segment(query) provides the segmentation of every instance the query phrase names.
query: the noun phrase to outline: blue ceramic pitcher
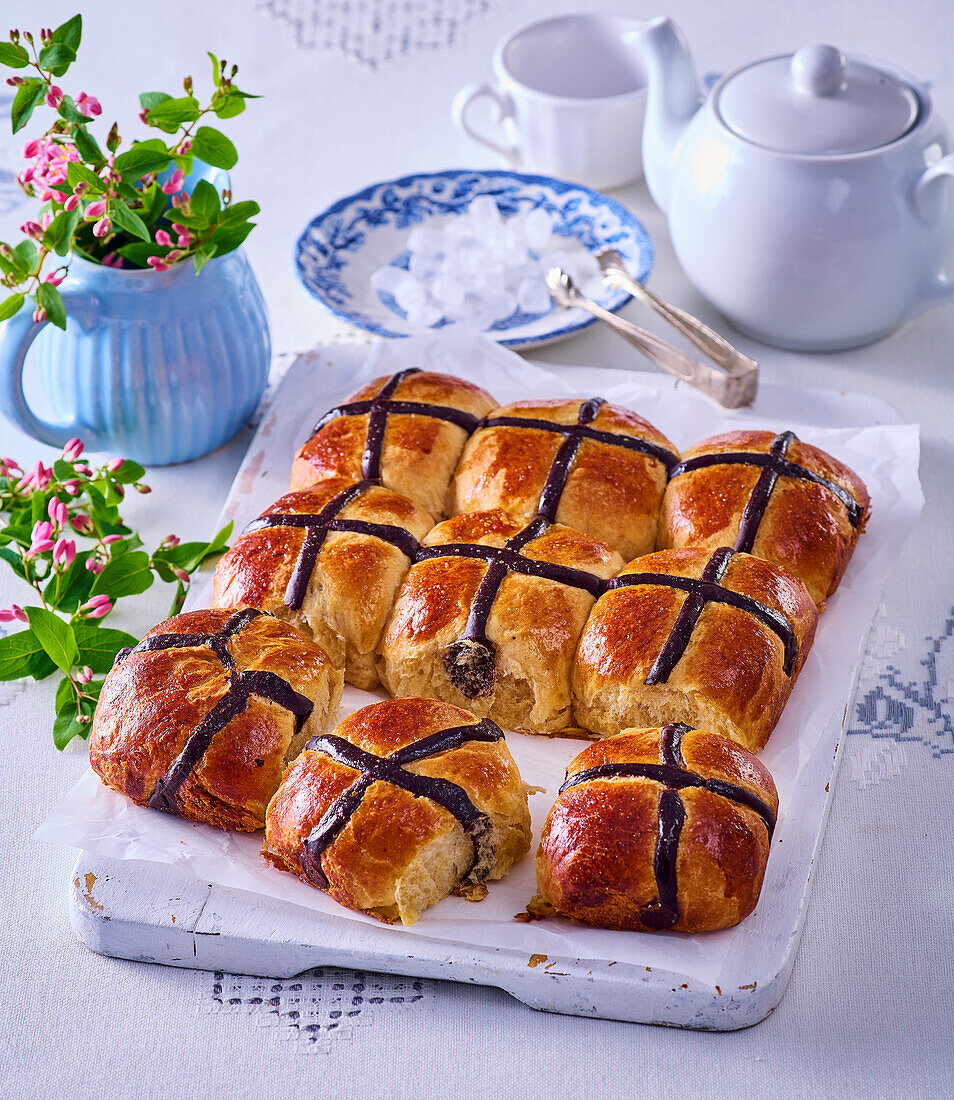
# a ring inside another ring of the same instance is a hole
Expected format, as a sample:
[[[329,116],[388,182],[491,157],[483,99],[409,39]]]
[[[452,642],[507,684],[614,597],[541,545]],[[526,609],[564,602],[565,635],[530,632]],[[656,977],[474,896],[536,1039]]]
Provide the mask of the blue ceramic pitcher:
[[[23,392],[23,370],[32,343],[48,323],[35,323],[26,308],[5,324],[0,340],[0,410],[32,436],[59,447],[73,436],[81,436],[91,450],[115,452],[150,466],[190,461],[227,442],[252,413],[263,391],[270,362],[270,343],[264,299],[243,251],[239,250],[209,261],[197,276],[190,262],[175,265],[166,271],[113,269],[75,257],[60,288],[67,312],[66,332],[51,326],[34,351],[46,400],[61,422],[48,422],[31,409]]]

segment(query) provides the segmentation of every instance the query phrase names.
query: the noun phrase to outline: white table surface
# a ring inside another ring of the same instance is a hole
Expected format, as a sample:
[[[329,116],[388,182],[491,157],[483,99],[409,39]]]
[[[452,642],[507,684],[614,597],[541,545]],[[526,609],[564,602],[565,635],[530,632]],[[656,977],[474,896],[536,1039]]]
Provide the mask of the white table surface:
[[[52,691],[48,686],[0,684],[0,726],[5,764],[0,781],[0,849],[6,884],[0,976],[0,1082],[11,1096],[189,1097],[226,1094],[270,1096],[621,1096],[934,1097],[954,1092],[954,893],[950,844],[954,771],[954,587],[949,551],[954,533],[954,450],[950,435],[954,306],[924,316],[873,347],[831,356],[784,354],[731,333],[742,348],[761,360],[765,379],[875,394],[923,426],[922,480],[928,505],[890,582],[873,629],[802,944],[790,986],[775,1014],[749,1032],[706,1034],[537,1014],[496,990],[328,971],[278,983],[123,962],[94,955],[77,943],[66,920],[66,886],[75,853],[31,841],[33,829],[86,766],[85,745],[57,754],[50,737]],[[206,75],[205,48],[240,63],[240,86],[267,96],[228,126],[243,157],[232,176],[235,197],[259,199],[264,212],[247,248],[268,300],[275,351],[286,352],[337,339],[344,330],[297,285],[290,261],[295,237],[310,217],[347,192],[403,172],[497,163],[452,128],[448,104],[460,83],[488,77],[492,45],[512,26],[555,11],[612,6],[601,0],[429,0],[374,4],[372,0],[207,0],[203,3],[93,0],[84,5],[85,43],[66,85],[93,92],[132,131],[135,92],[160,87],[173,93],[183,71]],[[684,26],[703,72],[818,40],[891,61],[932,80],[939,108],[954,125],[954,8],[945,0],[902,6],[868,0],[777,6],[751,0],[671,0],[667,10]],[[249,436],[244,433],[223,450],[189,466],[149,472],[153,495],[131,501],[127,512],[153,542],[170,530],[190,539],[208,535]],[[671,252],[665,221],[640,183],[617,194],[645,222],[657,249],[652,287],[717,326],[722,322],[689,285]],[[533,356],[547,361],[640,367],[624,344],[592,330]],[[420,48],[373,66],[369,60],[402,47],[374,42],[368,13],[379,6],[398,24],[417,6]],[[77,0],[4,0],[4,25],[55,25],[73,13]],[[152,591],[113,624],[140,632],[164,614],[166,594]],[[27,463],[53,454],[0,420],[0,451]],[[29,208],[0,214],[0,235],[8,238]],[[12,577],[0,576],[0,605],[18,597]],[[658,11],[618,0],[617,6],[648,17]],[[1,135],[0,164],[18,144]],[[638,305],[625,313],[646,324]]]

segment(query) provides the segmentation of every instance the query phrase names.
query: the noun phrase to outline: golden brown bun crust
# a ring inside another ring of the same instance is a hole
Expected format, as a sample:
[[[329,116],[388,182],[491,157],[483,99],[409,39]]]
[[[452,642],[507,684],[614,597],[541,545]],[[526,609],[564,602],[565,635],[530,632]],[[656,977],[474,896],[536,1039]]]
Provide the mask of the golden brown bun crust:
[[[803,584],[789,574],[751,555],[735,554],[721,582],[722,586],[751,598],[786,617],[793,628],[797,644],[797,660],[791,677],[783,672],[784,646],[777,634],[750,613],[710,601],[703,609],[684,653],[664,684],[645,685],[645,680],[676,621],[687,594],[663,585],[628,586],[606,592],[595,605],[581,637],[573,674],[574,709],[579,725],[605,737],[635,723],[680,721],[727,735],[754,752],[763,746],[777,722],[813,640],[818,612]],[[653,573],[699,578],[711,555],[707,549],[686,548],[658,552],[629,563],[621,573]]]
[[[391,414],[388,418],[381,457],[381,477],[385,486],[416,501],[435,518],[441,518],[447,489],[468,435],[464,429],[447,421],[424,415]],[[299,448],[292,467],[289,489],[298,491],[330,477],[342,477],[350,481],[360,480],[369,418],[369,413],[334,418]],[[421,371],[403,378],[392,395],[392,399],[452,407],[482,419],[495,405],[494,399],[480,387],[455,376]],[[385,386],[390,375],[372,381],[353,395],[344,404],[371,399]]]
[[[410,566],[410,559],[395,545],[373,536],[352,532],[328,532],[322,545],[301,608],[291,609],[285,603],[286,592],[307,535],[304,528],[277,526],[241,534],[216,566],[212,606],[220,608],[253,607],[268,611],[304,631],[323,647],[336,666],[344,668],[346,681],[366,690],[379,686],[374,664],[376,650],[399,585]],[[338,513],[339,518],[404,528],[419,542],[433,525],[432,517],[413,501],[380,486],[372,486]],[[317,514],[352,483],[332,477],[305,491],[285,494],[262,514]]]
[[[308,737],[324,732],[340,700],[342,676],[319,647],[295,629],[267,615],[254,618],[226,643],[238,672],[255,669],[273,672],[314,703],[313,711],[297,735],[295,716],[278,704],[252,694],[245,709],[216,734],[209,748],[187,778],[178,795],[180,816],[221,827],[250,831],[263,827],[266,804],[276,789],[285,766]],[[101,691],[90,738],[90,764],[106,785],[145,806],[157,785],[179,755],[188,738],[229,688],[228,672],[208,645],[132,653],[111,670]],[[144,636],[173,633],[213,633],[221,629],[232,611],[202,610],[179,615],[156,626]]]
[[[650,930],[640,917],[642,909],[659,896],[654,866],[659,824],[660,781],[639,777],[615,777],[586,781],[560,794],[548,816],[535,861],[539,895],[530,908],[538,914],[564,915],[579,923],[621,930]],[[676,873],[679,920],[671,929],[686,932],[711,931],[736,924],[755,909],[769,852],[768,828],[754,809],[698,787],[685,787],[678,792],[686,813],[679,840]],[[779,801],[771,775],[756,758],[728,739],[695,729],[682,736],[682,767],[698,776],[729,782],[759,797],[776,816]],[[628,730],[587,747],[567,768],[568,777],[602,764],[661,763],[659,729]]]
[[[651,456],[585,438],[574,460],[554,519],[562,524],[591,535],[619,551],[627,559],[650,552],[655,546],[659,510],[667,477],[666,465]],[[505,426],[480,427],[469,439],[449,493],[448,515],[503,507],[528,520],[537,513],[539,500],[557,452],[566,437],[560,433]],[[643,439],[675,453],[677,448],[651,424],[633,412],[616,405],[603,404],[589,426],[602,431]],[[576,423],[583,402],[579,400],[522,401],[494,410],[489,416],[541,419],[569,425]]]
[[[440,879],[434,868],[462,852],[465,860],[439,894],[445,897],[468,871],[475,849],[458,821],[448,810],[426,797],[417,797],[388,782],[372,782],[350,820],[321,855],[321,868],[328,881],[327,887],[310,874],[302,846],[334,801],[358,778],[355,770],[318,751],[306,750],[289,768],[267,811],[266,848],[271,862],[326,891],[342,905],[391,921],[399,917],[410,924],[425,905],[439,899],[428,894],[431,878]],[[420,775],[442,777],[458,785],[491,821],[489,879],[499,879],[529,848],[531,831],[526,791],[504,739],[492,742],[473,741],[405,766],[406,771]],[[338,725],[332,733],[377,756],[385,756],[439,731],[477,722],[472,713],[435,700],[407,698],[374,703],[355,712]]]
[[[380,679],[394,695],[420,695],[443,699],[493,719],[506,728],[546,734],[565,729],[571,722],[570,674],[579,636],[594,601],[589,592],[545,579],[509,572],[498,592],[487,624],[487,636],[496,648],[496,681],[493,694],[468,700],[451,681],[444,664],[444,653],[462,634],[487,563],[472,559],[448,557],[425,560],[412,566],[400,590],[381,642]],[[622,565],[619,555],[600,541],[556,524],[525,546],[522,556],[586,571],[606,580]],[[459,515],[435,527],[423,541],[426,546],[471,542],[500,548],[526,525],[502,509]]]
[[[805,584],[817,605],[822,608],[826,597],[836,590],[869,514],[870,499],[864,483],[850,468],[818,448],[795,439],[785,458],[845,488],[864,510],[858,528],[851,524],[845,506],[831,491],[809,481],[779,477],[750,552],[792,572]],[[659,548],[698,545],[713,549],[735,543],[745,506],[762,472],[759,468],[741,465],[709,466],[676,476],[669,484],[663,502],[658,539]],[[730,452],[768,452],[776,435],[768,431],[735,431],[706,439],[680,454],[681,462],[700,455]]]

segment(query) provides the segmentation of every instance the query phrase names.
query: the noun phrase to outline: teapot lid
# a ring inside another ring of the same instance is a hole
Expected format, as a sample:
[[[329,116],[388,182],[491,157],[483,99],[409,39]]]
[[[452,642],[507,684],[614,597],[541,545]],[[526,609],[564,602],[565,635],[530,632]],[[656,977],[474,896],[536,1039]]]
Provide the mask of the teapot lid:
[[[795,54],[771,58],[754,63],[729,78],[719,92],[715,107],[724,124],[744,139],[771,149],[794,154],[832,155],[857,153],[884,146],[904,135],[917,123],[921,102],[914,88],[901,78],[874,65],[846,57],[842,51],[828,44],[804,47]]]

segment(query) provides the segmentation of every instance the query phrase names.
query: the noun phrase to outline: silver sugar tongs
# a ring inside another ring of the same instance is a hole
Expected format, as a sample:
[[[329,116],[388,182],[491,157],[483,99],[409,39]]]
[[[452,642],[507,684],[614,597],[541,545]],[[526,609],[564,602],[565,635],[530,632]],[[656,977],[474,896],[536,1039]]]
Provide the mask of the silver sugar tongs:
[[[617,252],[604,249],[598,256],[606,281],[621,287],[651,306],[671,323],[721,368],[717,369],[695,357],[683,352],[638,326],[615,315],[583,295],[566,272],[556,267],[547,273],[547,283],[555,302],[565,308],[581,307],[606,324],[664,370],[698,389],[724,407],[735,408],[751,404],[756,396],[758,377],[758,363],[739,352],[721,337],[695,318],[658,298],[630,276]]]

